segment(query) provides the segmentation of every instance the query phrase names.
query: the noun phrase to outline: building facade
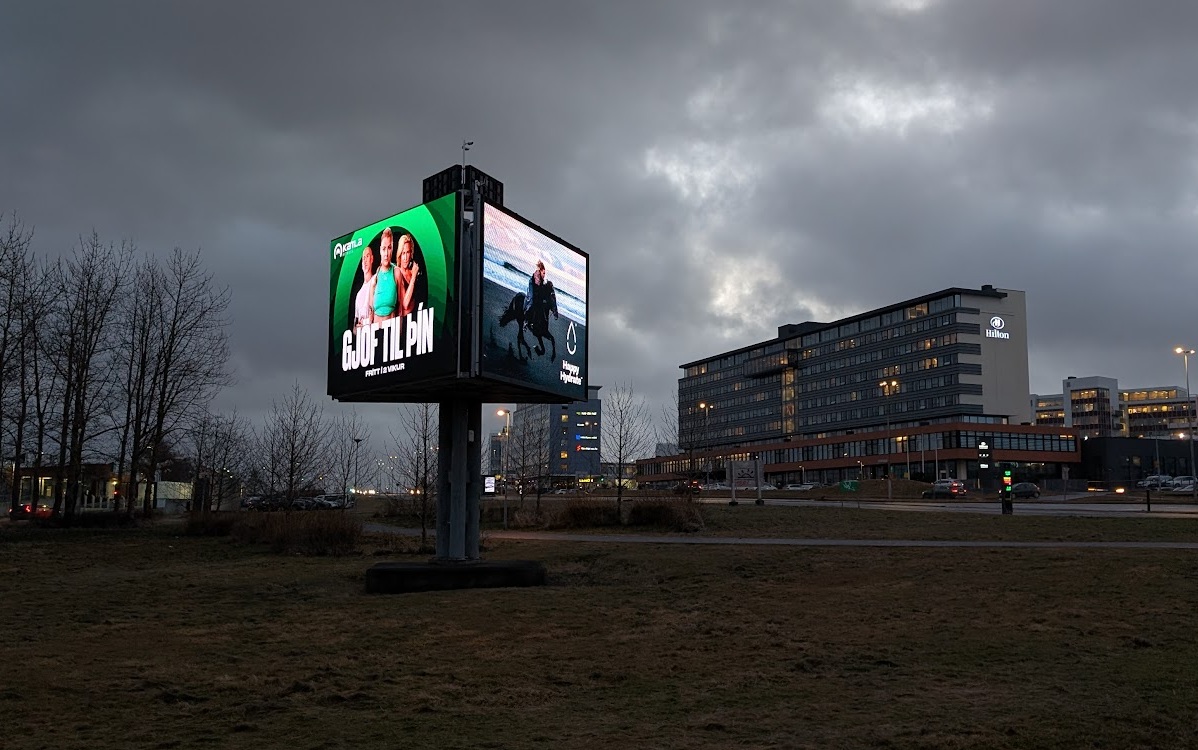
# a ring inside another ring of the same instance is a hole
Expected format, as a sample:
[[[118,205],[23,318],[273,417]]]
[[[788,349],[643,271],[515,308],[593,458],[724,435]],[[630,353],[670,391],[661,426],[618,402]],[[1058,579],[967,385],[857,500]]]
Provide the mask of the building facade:
[[[1159,386],[1120,390],[1117,379],[1092,376],[1083,378],[1069,377],[1062,382],[1062,394],[1041,395],[1032,393],[1031,402],[1036,425],[1071,427],[1081,438],[1116,437],[1163,439],[1183,439],[1190,430],[1198,413],[1195,397],[1179,386]]]
[[[1025,294],[1021,291],[984,286],[979,289],[950,288],[829,323],[809,322],[779,326],[777,338],[682,365],[683,375],[678,384],[680,454],[673,457],[656,457],[639,463],[641,481],[664,483],[704,473],[720,477],[723,462],[761,456],[770,481],[827,481],[863,477],[916,475],[911,458],[918,451],[921,477],[963,477],[976,470],[977,442],[990,441],[996,461],[1022,462],[1050,475],[1078,458],[1075,436],[1031,424]]]
[[[601,474],[601,455],[602,403],[599,396],[600,386],[590,386],[588,401],[568,404],[520,404],[512,413],[513,418],[511,435],[505,441],[502,450],[507,452],[506,462],[509,474],[514,477],[518,475],[525,481],[536,480],[543,487],[574,487],[591,481]]]

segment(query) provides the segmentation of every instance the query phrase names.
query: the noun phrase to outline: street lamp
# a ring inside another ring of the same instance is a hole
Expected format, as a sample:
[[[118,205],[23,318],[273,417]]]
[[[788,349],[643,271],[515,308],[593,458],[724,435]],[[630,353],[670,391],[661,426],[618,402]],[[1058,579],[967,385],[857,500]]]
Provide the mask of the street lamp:
[[[1190,459],[1190,464],[1189,468],[1191,476],[1198,476],[1195,465],[1194,434],[1195,430],[1193,405],[1194,399],[1190,391],[1190,385],[1188,371],[1188,356],[1196,353],[1194,349],[1187,349],[1179,346],[1174,349],[1175,353],[1183,356],[1185,371],[1187,398],[1186,405],[1187,416],[1190,423],[1189,447]],[[1198,501],[1198,480],[1191,484],[1193,500]]]
[[[888,500],[892,500],[892,489],[890,465],[890,425],[889,398],[892,392],[900,386],[896,379],[880,381],[879,385],[884,390],[884,400],[883,409],[886,419],[886,436],[885,441],[886,463],[887,496]]]
[[[703,410],[704,414],[704,434],[703,432],[704,447],[710,450],[709,439],[709,413],[713,405],[701,401],[699,408]],[[711,460],[709,456],[705,462],[706,485],[710,486],[710,476]]]
[[[501,468],[503,476],[504,487],[503,514],[503,525],[505,529],[508,527],[507,512],[507,504],[509,477],[508,471],[509,461],[512,415],[511,410],[501,408],[496,411],[497,416],[506,416],[505,436],[502,445]]]
[[[354,453],[353,457],[354,471],[354,481],[353,486],[351,489],[351,494],[356,494],[359,490],[359,448],[363,438],[357,437],[352,438],[354,445]]]

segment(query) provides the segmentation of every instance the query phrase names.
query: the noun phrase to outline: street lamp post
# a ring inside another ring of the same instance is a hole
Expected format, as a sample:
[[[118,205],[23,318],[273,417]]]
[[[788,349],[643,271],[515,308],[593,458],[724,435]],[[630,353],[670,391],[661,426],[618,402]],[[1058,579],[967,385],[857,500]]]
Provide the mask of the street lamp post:
[[[892,379],[879,382],[880,387],[884,390],[884,402],[883,409],[886,420],[886,436],[885,441],[886,463],[887,496],[888,500],[892,500],[892,489],[890,463],[890,425],[889,398],[893,390],[897,388],[899,384],[897,380]]]
[[[713,405],[705,402],[701,402],[698,407],[704,411],[704,431],[703,436],[704,444],[704,448],[710,450],[709,439],[709,413]],[[705,472],[706,480],[705,485],[710,485],[710,473],[711,461],[709,456],[705,462]]]
[[[351,489],[351,494],[356,494],[359,490],[359,452],[360,444],[364,439],[359,437],[353,437],[354,447],[354,454],[353,458],[354,468],[354,481],[353,486]]]
[[[1190,424],[1189,437],[1190,464],[1189,469],[1191,476],[1198,476],[1195,465],[1194,434],[1195,430],[1193,405],[1194,399],[1190,391],[1190,384],[1188,370],[1188,356],[1196,353],[1194,348],[1187,349],[1179,346],[1174,349],[1175,353],[1183,356],[1185,371],[1187,398],[1186,407],[1188,420]],[[1198,502],[1198,481],[1191,483],[1192,499]]]
[[[503,441],[501,467],[503,475],[504,488],[503,501],[503,528],[508,528],[508,509],[507,505],[509,478],[508,467],[510,466],[509,461],[512,415],[510,410],[501,408],[496,411],[497,416],[506,416],[505,436]]]

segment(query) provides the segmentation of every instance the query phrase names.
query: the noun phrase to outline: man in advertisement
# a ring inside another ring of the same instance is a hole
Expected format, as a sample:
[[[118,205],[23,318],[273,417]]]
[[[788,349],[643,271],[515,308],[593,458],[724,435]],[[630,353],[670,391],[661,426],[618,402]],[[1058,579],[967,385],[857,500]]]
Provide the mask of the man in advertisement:
[[[587,255],[504,210],[487,205],[484,210],[483,245],[482,311],[483,321],[482,374],[563,398],[586,400]]]

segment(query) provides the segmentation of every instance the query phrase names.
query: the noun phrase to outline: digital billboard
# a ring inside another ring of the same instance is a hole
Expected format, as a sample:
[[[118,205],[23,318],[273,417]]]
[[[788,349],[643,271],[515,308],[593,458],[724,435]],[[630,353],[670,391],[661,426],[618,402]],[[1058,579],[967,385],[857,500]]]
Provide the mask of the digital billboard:
[[[505,209],[484,202],[482,214],[480,370],[482,377],[522,386],[562,400],[587,400],[587,371],[588,255]]]
[[[367,393],[396,392],[417,384],[456,375],[458,350],[459,206],[456,192],[331,240],[330,245],[331,275],[329,319],[328,393],[335,398]]]

